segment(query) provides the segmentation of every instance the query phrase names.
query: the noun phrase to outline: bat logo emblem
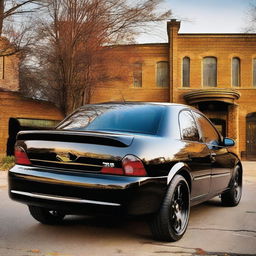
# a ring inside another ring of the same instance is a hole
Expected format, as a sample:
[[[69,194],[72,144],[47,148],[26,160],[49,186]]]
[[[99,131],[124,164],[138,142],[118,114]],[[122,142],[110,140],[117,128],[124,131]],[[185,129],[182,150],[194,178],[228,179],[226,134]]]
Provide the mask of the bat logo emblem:
[[[77,160],[78,157],[74,154],[67,152],[68,153],[64,152],[59,152],[61,153],[56,154],[56,159],[61,162],[71,162]]]

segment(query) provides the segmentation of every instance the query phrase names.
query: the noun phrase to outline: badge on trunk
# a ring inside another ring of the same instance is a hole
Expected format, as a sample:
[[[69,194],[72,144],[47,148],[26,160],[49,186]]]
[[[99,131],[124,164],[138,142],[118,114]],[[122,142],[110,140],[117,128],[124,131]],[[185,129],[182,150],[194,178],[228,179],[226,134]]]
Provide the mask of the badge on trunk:
[[[74,161],[79,157],[77,156],[76,155],[69,152],[61,152],[57,154],[56,153],[56,158],[58,161],[65,162],[70,162]]]

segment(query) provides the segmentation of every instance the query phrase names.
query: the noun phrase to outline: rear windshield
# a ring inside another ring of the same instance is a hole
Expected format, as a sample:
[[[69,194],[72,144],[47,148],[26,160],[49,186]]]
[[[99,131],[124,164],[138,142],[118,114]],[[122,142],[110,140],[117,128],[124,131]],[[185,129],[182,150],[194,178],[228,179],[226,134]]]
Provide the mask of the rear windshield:
[[[126,132],[148,134],[157,134],[161,120],[165,110],[165,106],[155,105],[127,105],[91,105],[81,108],[70,116],[66,118],[63,122],[61,122],[57,129],[71,130],[84,131],[108,131]]]

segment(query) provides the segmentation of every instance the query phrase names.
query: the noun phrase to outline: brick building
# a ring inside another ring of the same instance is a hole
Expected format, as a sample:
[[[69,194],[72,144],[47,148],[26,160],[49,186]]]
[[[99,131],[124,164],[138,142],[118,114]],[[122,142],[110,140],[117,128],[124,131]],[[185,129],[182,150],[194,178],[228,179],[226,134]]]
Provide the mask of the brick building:
[[[42,129],[54,126],[58,120],[63,119],[63,115],[53,104],[43,101],[34,100],[23,97],[19,92],[19,58],[17,54],[8,54],[4,56],[0,56],[0,158],[6,155],[6,153],[11,154],[13,153],[13,149],[16,133],[22,129]],[[1,52],[7,52],[12,50],[8,41],[4,38],[0,38],[0,46]]]
[[[137,54],[131,55],[127,61],[130,65],[130,75],[127,81],[111,81],[95,88],[91,101],[96,102],[121,100],[134,101],[151,101],[184,103],[195,106],[210,117],[213,122],[223,135],[234,138],[237,142],[235,151],[245,158],[256,159],[256,34],[179,34],[180,22],[176,20],[172,20],[167,23],[168,43],[119,46],[114,50],[125,51],[136,50]]]

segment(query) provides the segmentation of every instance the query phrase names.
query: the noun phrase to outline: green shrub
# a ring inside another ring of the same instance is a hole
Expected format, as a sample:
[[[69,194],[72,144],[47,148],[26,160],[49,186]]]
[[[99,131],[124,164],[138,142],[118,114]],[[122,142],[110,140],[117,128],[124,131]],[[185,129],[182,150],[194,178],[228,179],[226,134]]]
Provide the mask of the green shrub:
[[[0,163],[0,170],[6,171],[13,167],[15,164],[15,160],[14,156],[5,156],[7,157],[3,157]]]

